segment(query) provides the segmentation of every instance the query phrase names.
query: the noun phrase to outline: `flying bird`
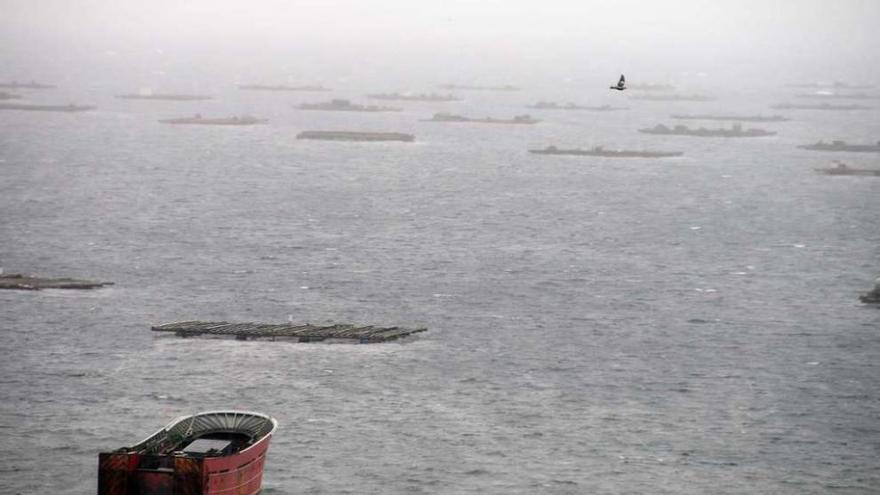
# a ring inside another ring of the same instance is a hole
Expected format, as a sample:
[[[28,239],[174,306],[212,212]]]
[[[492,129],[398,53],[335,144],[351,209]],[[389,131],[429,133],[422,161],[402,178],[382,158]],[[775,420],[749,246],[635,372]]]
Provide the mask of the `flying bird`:
[[[621,74],[620,78],[616,86],[611,86],[608,88],[612,89],[622,91],[626,89],[625,84],[625,78],[623,74]]]

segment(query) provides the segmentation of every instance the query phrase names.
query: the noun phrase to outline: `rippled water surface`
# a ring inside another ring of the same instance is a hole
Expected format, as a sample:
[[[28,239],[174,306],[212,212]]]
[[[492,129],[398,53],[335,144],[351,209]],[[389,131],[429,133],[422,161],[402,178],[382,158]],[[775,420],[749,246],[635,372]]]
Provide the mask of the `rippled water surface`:
[[[545,121],[535,126],[483,126],[419,122],[437,111],[512,117],[543,95],[526,92],[466,94],[463,103],[404,103],[405,111],[394,115],[295,111],[291,105],[329,95],[218,92],[211,102],[141,102],[114,99],[109,91],[63,89],[27,95],[32,101],[96,103],[99,110],[80,114],[0,113],[0,259],[6,271],[115,281],[111,288],[89,291],[0,292],[0,484],[4,493],[94,494],[98,452],[134,443],[180,414],[238,407],[272,414],[281,423],[270,450],[263,483],[270,494],[877,493],[880,482],[880,311],[857,302],[880,273],[880,177],[825,177],[812,171],[839,157],[854,166],[879,167],[877,157],[810,152],[795,147],[821,139],[873,142],[880,138],[879,110],[843,113],[789,110],[790,122],[754,125],[778,131],[778,137],[739,140],[652,136],[635,132],[680,112],[769,113],[782,96],[731,94],[709,103],[626,101],[631,110],[611,113],[531,111]],[[431,330],[410,341],[377,345],[327,345],[177,338],[153,335],[149,325],[187,319],[282,322],[290,316],[297,322],[427,326]],[[549,145],[686,151],[685,157],[657,160],[538,156],[525,150]],[[308,129],[388,130],[416,133],[416,143],[341,143],[295,140],[296,132]],[[197,113],[216,117],[247,112],[271,119],[268,125],[245,128],[162,126],[156,119]],[[364,101],[360,91],[340,95]]]

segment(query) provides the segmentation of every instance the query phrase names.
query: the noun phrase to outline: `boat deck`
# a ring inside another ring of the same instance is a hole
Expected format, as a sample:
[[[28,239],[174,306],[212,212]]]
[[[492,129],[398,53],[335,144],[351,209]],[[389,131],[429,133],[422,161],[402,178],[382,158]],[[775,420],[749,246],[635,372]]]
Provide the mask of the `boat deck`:
[[[427,328],[415,328],[360,326],[348,324],[340,324],[325,326],[306,324],[276,324],[193,321],[183,321],[153,326],[151,330],[159,332],[172,332],[181,337],[210,336],[219,336],[234,337],[239,340],[258,339],[291,339],[300,342],[317,342],[330,339],[358,341],[360,343],[377,343],[391,341],[421,332],[427,331]]]

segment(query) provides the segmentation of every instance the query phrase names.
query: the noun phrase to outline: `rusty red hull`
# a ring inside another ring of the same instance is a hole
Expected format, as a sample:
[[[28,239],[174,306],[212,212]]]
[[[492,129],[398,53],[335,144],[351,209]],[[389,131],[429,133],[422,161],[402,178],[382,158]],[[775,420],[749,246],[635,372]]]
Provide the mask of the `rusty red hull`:
[[[98,495],[255,495],[261,491],[263,469],[272,433],[271,431],[258,438],[241,451],[225,455],[200,457],[181,451],[162,453],[139,451],[135,448],[99,454]]]

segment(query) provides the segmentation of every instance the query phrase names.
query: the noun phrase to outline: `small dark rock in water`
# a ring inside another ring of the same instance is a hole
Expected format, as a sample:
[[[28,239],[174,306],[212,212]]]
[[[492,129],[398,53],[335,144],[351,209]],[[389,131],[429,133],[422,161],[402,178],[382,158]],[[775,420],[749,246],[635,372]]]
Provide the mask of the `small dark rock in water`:
[[[880,279],[878,279],[873,290],[859,297],[860,301],[867,304],[880,304]]]
[[[26,276],[19,274],[0,274],[0,289],[29,290],[52,289],[93,289],[114,284],[111,282],[98,282],[85,280],[66,278],[45,278]]]
[[[697,324],[704,324],[711,323],[711,321],[699,318],[693,318],[687,320],[688,323]]]

